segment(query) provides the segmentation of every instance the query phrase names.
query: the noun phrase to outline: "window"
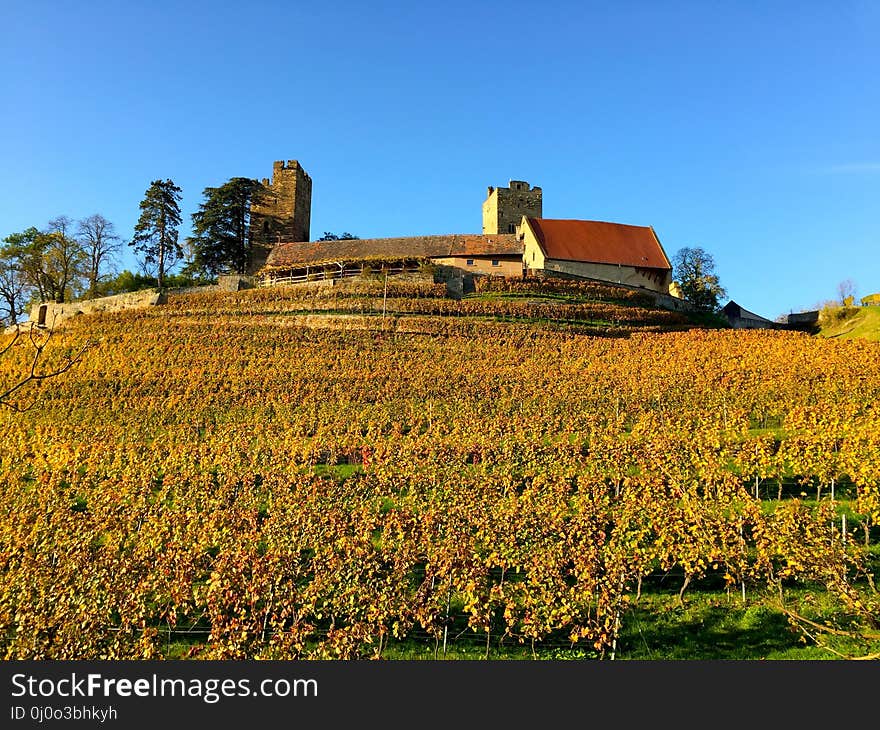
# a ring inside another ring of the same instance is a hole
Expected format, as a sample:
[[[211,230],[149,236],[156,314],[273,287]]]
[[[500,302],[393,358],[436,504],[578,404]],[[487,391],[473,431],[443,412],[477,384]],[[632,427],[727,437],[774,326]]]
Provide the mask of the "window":
[[[532,253],[532,262],[534,262],[536,258],[536,254],[534,250]]]
[[[472,259],[467,259],[466,261],[466,265],[469,266],[474,266],[474,260]]]
[[[496,267],[500,266],[500,261],[498,260],[493,260],[492,259],[491,264],[494,267]]]
[[[511,223],[509,224],[508,225],[508,233],[515,233],[516,231],[516,224],[512,223]]]

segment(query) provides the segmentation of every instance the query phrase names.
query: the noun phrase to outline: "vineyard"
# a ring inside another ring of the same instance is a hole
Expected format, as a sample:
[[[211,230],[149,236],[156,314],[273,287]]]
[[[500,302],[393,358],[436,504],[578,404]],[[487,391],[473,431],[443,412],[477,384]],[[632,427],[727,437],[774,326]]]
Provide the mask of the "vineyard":
[[[880,350],[875,342],[822,340],[799,333],[709,330],[616,292],[583,292],[563,301],[530,301],[535,289],[483,289],[476,298],[451,301],[430,285],[371,282],[340,292],[280,288],[173,296],[162,307],[79,318],[55,334],[41,366],[50,368],[89,339],[94,342],[76,367],[21,394],[34,405],[23,413],[0,409],[0,649],[4,658],[391,658],[428,646],[424,656],[446,656],[458,640],[478,647],[479,655],[627,657],[625,637],[634,617],[661,620],[701,597],[721,611],[752,607],[810,650],[832,657],[876,657],[880,651],[880,602],[872,576],[880,561]],[[22,340],[0,360],[0,385],[29,367],[29,344]],[[334,315],[359,326],[305,327],[295,319],[302,313]],[[401,316],[420,319],[409,332],[393,325]],[[571,329],[543,325],[548,318],[574,323]]]

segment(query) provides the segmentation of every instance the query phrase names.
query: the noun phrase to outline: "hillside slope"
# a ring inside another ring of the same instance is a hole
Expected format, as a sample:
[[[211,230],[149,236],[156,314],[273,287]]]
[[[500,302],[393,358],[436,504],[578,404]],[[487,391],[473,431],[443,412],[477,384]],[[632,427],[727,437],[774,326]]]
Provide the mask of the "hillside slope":
[[[658,308],[648,293],[593,282],[560,280],[513,280],[486,276],[478,281],[477,290],[461,298],[450,298],[444,283],[434,283],[431,278],[397,276],[385,281],[378,276],[289,286],[279,286],[225,293],[216,291],[169,296],[168,311],[185,311],[193,315],[224,312],[281,317],[287,322],[316,327],[374,328],[380,319],[384,329],[437,331],[489,323],[520,325],[613,336],[626,336],[635,332],[665,332],[717,326],[681,313]]]
[[[826,316],[820,316],[820,329],[817,333],[819,337],[835,339],[852,339],[859,338],[875,342],[880,341],[880,307],[875,306],[871,307],[857,307],[833,309],[822,313]]]
[[[25,413],[0,410],[0,656],[9,659],[177,658],[278,659],[438,656],[440,644],[478,645],[476,656],[582,656],[717,658],[806,658],[797,634],[789,631],[778,601],[810,620],[849,626],[880,616],[878,599],[862,576],[875,572],[880,502],[880,382],[877,343],[818,339],[794,332],[715,330],[651,331],[667,313],[610,301],[529,301],[449,300],[424,286],[404,297],[402,281],[336,295],[274,289],[171,297],[165,306],[77,317],[53,336],[42,364],[50,368],[87,339],[95,342],[75,368],[24,393]],[[29,369],[33,348],[25,338],[0,358],[0,385]],[[831,636],[836,652],[868,653],[880,647]],[[535,316],[565,310],[574,326],[566,329]],[[685,612],[696,604],[709,611],[705,626]],[[660,624],[665,619],[682,620],[679,639]],[[333,326],[301,326],[305,316]]]

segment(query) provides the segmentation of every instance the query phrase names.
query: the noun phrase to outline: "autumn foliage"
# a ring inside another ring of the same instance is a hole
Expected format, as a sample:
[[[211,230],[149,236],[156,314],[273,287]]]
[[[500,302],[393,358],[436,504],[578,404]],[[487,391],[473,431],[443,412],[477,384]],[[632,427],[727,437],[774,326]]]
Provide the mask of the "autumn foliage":
[[[35,407],[24,414],[0,412],[0,651],[5,658],[148,658],[165,656],[168,635],[204,630],[196,655],[203,658],[343,658],[381,656],[387,644],[418,630],[441,639],[452,614],[465,617],[472,632],[534,646],[552,636],[607,654],[644,578],[657,571],[680,571],[683,590],[711,574],[735,589],[773,586],[784,600],[794,584],[822,583],[846,614],[868,626],[879,605],[866,576],[866,546],[880,517],[880,381],[877,344],[822,340],[787,332],[688,331],[595,338],[516,323],[487,329],[487,336],[400,334],[377,319],[372,328],[327,330],[278,323],[304,300],[275,290],[175,297],[163,308],[83,318],[58,335],[55,358],[87,336],[99,341],[75,368],[42,387]],[[407,300],[415,310],[467,305],[427,295]],[[855,514],[844,533],[834,506],[845,488]],[[15,349],[0,364],[4,378],[26,361]],[[802,487],[767,509],[784,481]]]

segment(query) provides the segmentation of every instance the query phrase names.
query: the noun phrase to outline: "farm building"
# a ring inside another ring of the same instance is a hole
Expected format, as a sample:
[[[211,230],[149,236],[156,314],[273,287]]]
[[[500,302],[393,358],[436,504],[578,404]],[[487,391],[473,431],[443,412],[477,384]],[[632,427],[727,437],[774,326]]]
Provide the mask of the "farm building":
[[[548,272],[643,288],[667,294],[672,283],[672,268],[653,228],[597,221],[532,218],[523,216],[519,234],[523,237],[524,267],[531,272]]]
[[[261,273],[265,284],[358,276],[371,271],[386,271],[392,274],[416,272],[426,263],[453,267],[473,274],[493,274],[501,276],[522,276],[522,245],[513,234],[481,235],[477,234],[453,234],[412,237],[371,239],[348,239],[314,242],[290,242],[277,244],[272,250]]]
[[[523,273],[522,243],[514,234],[489,234],[457,237],[450,250],[450,256],[434,256],[431,260],[436,265],[453,267],[467,273],[511,277],[521,277]]]
[[[752,312],[745,309],[735,302],[731,300],[721,310],[723,315],[732,327],[738,329],[773,329],[777,327],[776,323]]]
[[[880,293],[875,293],[863,297],[860,301],[863,306],[880,306]]]
[[[817,325],[819,317],[819,310],[811,310],[794,313],[787,314],[786,322],[790,328],[797,329],[802,329],[809,330]]]

